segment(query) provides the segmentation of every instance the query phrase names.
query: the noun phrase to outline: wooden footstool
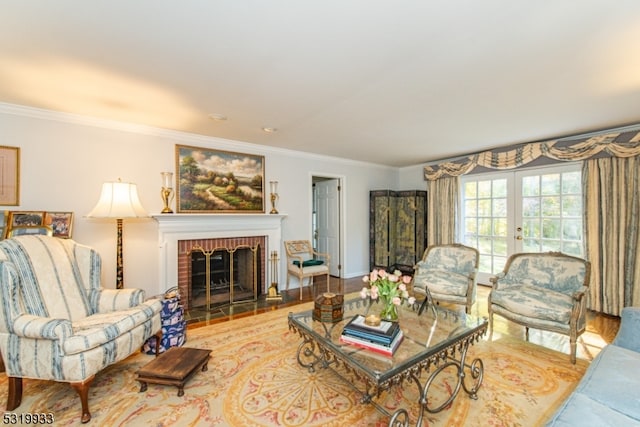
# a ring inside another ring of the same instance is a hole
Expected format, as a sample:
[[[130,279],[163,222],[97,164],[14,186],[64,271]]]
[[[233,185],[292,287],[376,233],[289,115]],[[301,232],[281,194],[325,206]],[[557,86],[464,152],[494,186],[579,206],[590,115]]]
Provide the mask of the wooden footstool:
[[[147,391],[147,383],[178,386],[178,396],[184,395],[184,386],[187,380],[199,369],[206,372],[211,350],[179,347],[172,347],[149,363],[137,371],[137,379],[141,384],[140,392]]]

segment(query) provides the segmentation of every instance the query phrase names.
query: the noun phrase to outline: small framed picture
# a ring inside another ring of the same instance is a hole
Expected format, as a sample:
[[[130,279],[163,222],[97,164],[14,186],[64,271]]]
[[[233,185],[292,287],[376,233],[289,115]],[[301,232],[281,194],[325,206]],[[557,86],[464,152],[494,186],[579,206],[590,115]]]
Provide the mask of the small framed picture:
[[[6,238],[7,226],[7,211],[0,211],[0,240]]]
[[[19,236],[28,235],[47,235],[51,236],[52,232],[51,228],[47,226],[19,226],[17,227],[13,227],[9,232],[8,238]]]
[[[20,161],[20,148],[16,147],[0,146],[0,205],[13,206],[19,205],[19,191]]]
[[[8,228],[10,229],[14,227],[31,227],[40,226],[44,224],[45,211],[9,211],[7,223]]]
[[[71,238],[72,229],[73,223],[73,212],[45,212],[44,225],[50,226],[53,231],[53,236],[61,238]]]

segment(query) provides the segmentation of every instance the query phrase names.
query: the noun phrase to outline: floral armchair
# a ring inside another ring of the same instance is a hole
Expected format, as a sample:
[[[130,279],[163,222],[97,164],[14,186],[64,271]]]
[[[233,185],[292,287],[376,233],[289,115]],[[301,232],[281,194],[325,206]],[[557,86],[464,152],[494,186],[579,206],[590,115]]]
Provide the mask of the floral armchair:
[[[144,291],[137,289],[105,289],[100,286],[101,260],[97,252],[72,240],[40,235],[27,235],[0,241],[0,350],[8,379],[7,411],[12,411],[21,404],[23,378],[69,382],[81,399],[82,411],[81,422],[88,422],[91,417],[88,405],[88,389],[95,375],[104,368],[127,357],[141,347],[150,336],[161,337],[161,302],[156,299],[145,301]]]
[[[477,249],[460,244],[432,245],[426,249],[421,260],[416,264],[413,282],[413,294],[425,295],[425,298],[420,309],[421,313],[428,302],[430,296],[437,302],[441,301],[464,305],[466,313],[470,313],[472,306],[476,300],[477,275],[479,260],[479,253]]]
[[[586,330],[586,298],[590,277],[590,262],[558,252],[548,252],[546,253],[520,253],[512,255],[508,260],[503,272],[490,279],[493,285],[488,301],[490,338],[493,334],[493,315],[497,314],[509,320],[524,326],[527,341],[529,338],[529,328],[533,328],[555,332],[569,336],[571,363],[576,363],[576,338]]]

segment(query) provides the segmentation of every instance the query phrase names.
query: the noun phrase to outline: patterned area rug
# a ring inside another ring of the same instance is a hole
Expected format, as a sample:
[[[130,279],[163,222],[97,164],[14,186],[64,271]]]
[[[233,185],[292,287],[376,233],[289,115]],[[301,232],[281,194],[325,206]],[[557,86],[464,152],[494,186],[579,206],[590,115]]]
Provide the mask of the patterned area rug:
[[[296,348],[302,340],[287,328],[287,310],[276,311],[188,331],[186,346],[213,349],[207,372],[197,372],[187,384],[182,397],[177,397],[177,387],[149,384],[147,391],[140,394],[135,372],[152,359],[152,355],[136,354],[97,375],[90,392],[91,426],[300,426],[386,426],[389,420],[371,405],[361,404],[359,394],[330,370],[321,369],[312,374],[299,366],[296,359]],[[517,340],[494,337],[494,342],[482,341],[471,347],[469,356],[483,359],[485,370],[484,381],[477,400],[472,400],[462,390],[452,405],[440,413],[426,415],[426,426],[534,426],[543,424],[574,387],[589,363],[580,359],[574,367],[567,355]],[[23,401],[18,410],[25,413],[54,413],[56,426],[79,425],[80,403],[76,393],[66,384],[29,380],[25,380]],[[417,421],[417,389],[416,384],[406,384],[382,396],[377,402],[391,412],[400,406],[408,409],[412,426]],[[433,404],[449,394],[455,382],[443,375],[429,397]],[[6,376],[0,375],[0,402],[6,403]],[[308,309],[309,305],[295,306],[292,311]]]

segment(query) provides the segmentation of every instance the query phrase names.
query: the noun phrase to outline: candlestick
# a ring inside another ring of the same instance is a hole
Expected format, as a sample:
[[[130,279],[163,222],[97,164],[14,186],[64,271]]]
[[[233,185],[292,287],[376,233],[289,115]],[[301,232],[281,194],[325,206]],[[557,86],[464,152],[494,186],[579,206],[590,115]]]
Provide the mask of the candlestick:
[[[279,197],[277,193],[277,189],[278,181],[270,181],[270,188],[271,192],[270,197],[272,208],[270,212],[270,214],[278,214],[278,212],[276,208],[276,202]]]
[[[173,212],[169,205],[173,199],[174,193],[172,186],[172,180],[173,172],[161,172],[162,184],[161,193],[161,197],[163,201],[164,207],[161,213],[173,213]]]

